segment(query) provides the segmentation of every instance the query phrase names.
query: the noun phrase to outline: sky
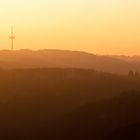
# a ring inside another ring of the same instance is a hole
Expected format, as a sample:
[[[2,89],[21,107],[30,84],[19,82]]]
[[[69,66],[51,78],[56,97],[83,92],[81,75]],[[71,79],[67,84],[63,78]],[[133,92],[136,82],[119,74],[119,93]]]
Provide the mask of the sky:
[[[55,49],[76,50],[89,52],[97,54],[111,54],[136,55],[140,55],[140,0],[75,0],[1,0],[0,3],[0,49],[10,49],[10,42],[9,38],[11,25],[15,26],[14,27],[14,32],[16,37],[15,42],[15,49]]]

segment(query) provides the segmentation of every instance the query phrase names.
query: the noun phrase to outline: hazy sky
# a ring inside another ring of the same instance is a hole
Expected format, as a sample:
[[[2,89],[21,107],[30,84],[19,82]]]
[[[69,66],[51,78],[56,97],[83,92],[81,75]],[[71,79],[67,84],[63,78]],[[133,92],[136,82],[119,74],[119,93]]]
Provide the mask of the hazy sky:
[[[15,45],[16,49],[26,48],[33,49],[62,49],[79,50],[103,54],[128,54],[126,55],[140,54],[140,0],[0,0],[0,45],[1,49],[8,49],[10,44],[8,37],[10,32],[10,27],[12,23],[14,25],[16,38]]]

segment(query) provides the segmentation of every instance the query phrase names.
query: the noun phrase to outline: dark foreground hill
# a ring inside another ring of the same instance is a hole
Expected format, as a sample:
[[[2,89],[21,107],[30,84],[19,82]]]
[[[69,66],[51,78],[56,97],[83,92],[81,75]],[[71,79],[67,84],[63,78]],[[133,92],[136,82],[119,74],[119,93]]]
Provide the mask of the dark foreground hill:
[[[69,140],[122,140],[136,140],[140,139],[140,124],[139,126],[140,118],[140,92],[134,91],[130,91],[124,93],[120,96],[116,98],[109,100],[99,102],[91,103],[79,108],[60,119],[56,121],[55,125],[53,126],[52,127],[49,131],[51,131],[49,136],[50,139],[54,139],[58,138],[62,140],[64,140],[68,137]]]
[[[137,123],[129,125],[125,127],[120,128],[115,131],[111,134],[110,135],[107,139],[110,140],[139,140],[140,138],[140,122],[137,122]]]
[[[129,69],[130,70],[136,70],[140,71],[140,63],[139,59],[131,58],[128,59],[123,57],[107,56],[94,55],[89,53],[74,51],[54,50],[42,50],[38,51],[26,50],[20,50],[18,51],[0,51],[0,67],[1,69],[30,68],[74,68],[91,69],[95,69],[99,71],[109,72],[111,73],[128,74]],[[129,60],[133,59],[132,60],[132,61]]]
[[[140,85],[140,78],[135,77],[121,76],[106,73],[98,72],[92,70],[72,69],[26,69],[22,70],[0,70],[0,136],[2,140],[7,140],[11,139],[18,140],[66,140],[85,140],[92,139],[96,140],[100,138],[112,136],[113,132],[118,131],[119,128],[140,122],[139,118],[140,96],[139,97]],[[124,92],[126,91],[132,91],[130,92]]]

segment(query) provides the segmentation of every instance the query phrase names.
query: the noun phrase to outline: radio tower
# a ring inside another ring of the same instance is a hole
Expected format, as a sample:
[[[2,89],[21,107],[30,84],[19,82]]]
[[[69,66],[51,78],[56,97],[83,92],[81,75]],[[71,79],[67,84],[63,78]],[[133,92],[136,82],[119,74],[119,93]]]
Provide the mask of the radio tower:
[[[14,42],[15,36],[13,34],[13,25],[11,28],[11,36],[9,37],[11,41],[11,50],[14,50]]]

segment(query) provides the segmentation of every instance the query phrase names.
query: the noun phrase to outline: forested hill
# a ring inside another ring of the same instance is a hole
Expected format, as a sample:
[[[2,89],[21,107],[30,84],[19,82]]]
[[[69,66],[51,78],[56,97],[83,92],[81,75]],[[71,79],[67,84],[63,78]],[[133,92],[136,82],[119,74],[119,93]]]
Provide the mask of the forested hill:
[[[77,140],[139,140],[140,138],[140,109],[139,111],[140,103],[140,92],[138,91],[128,91],[130,92],[125,92],[123,93],[119,96],[110,100],[106,100],[94,103],[90,103],[79,108],[62,118],[57,120],[50,130],[51,135],[54,139],[57,138],[64,140],[69,136],[69,139]]]
[[[140,91],[140,78],[131,76],[123,76],[100,72],[92,70],[74,69],[51,69],[33,69],[11,70],[0,70],[0,110],[1,114],[0,119],[0,133],[1,139],[7,140],[11,139],[18,140],[36,140],[41,139],[54,140],[64,140],[72,138],[72,140],[82,140],[82,135],[84,139],[84,134],[99,134],[104,134],[99,131],[95,132],[92,128],[94,125],[94,130],[98,130],[99,123],[101,126],[103,132],[104,130],[104,126],[111,126],[107,129],[111,132],[110,129],[115,126],[116,130],[122,126],[118,124],[125,124],[127,119],[129,124],[130,118],[124,119],[127,112],[130,114],[136,113],[131,117],[135,117],[134,118],[132,123],[136,123],[135,121],[138,115],[139,111],[139,96],[133,96],[133,92]],[[77,139],[75,139],[75,130],[77,135]],[[124,91],[132,91],[132,94],[128,92]],[[121,123],[121,118],[122,118],[124,122]],[[136,95],[139,95],[139,92],[136,92]],[[115,122],[114,118],[119,120]],[[88,129],[90,133],[86,133]],[[61,135],[65,136],[62,139]],[[98,138],[93,135],[93,138]],[[77,134],[77,130],[80,129]],[[88,140],[87,138],[83,140]],[[123,96],[120,94],[123,93]]]
[[[28,68],[76,68],[91,69],[95,69],[99,71],[122,74],[126,74],[131,70],[136,70],[140,71],[140,63],[139,59],[136,59],[132,58],[133,61],[130,61],[130,57],[128,60],[127,57],[108,56],[96,55],[88,53],[76,51],[54,50],[42,50],[38,51],[26,50],[8,51],[4,50],[6,51],[0,51],[0,67],[1,69],[5,69]]]
[[[39,68],[41,69],[32,69],[10,70],[0,70],[0,93],[4,93],[0,95],[1,96],[13,96],[14,93],[18,96],[22,95],[33,96],[37,95],[42,93],[47,96],[61,96],[65,97],[69,100],[74,98],[75,102],[77,102],[76,99],[82,102],[85,100],[94,100],[100,98],[106,98],[115,96],[119,93],[129,90],[139,90],[140,88],[140,77],[130,76],[124,76],[106,73],[102,72],[98,72],[94,70],[75,69],[57,68],[51,68],[43,69]]]

